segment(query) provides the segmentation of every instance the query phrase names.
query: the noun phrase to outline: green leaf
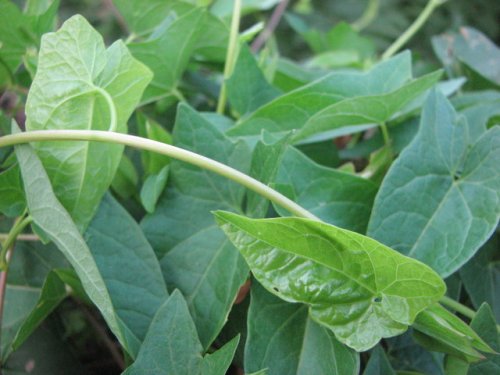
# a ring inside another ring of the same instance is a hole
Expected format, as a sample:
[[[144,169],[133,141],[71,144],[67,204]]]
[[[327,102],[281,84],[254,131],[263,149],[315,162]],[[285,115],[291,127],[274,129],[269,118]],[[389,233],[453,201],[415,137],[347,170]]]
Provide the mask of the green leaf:
[[[151,79],[151,74],[145,66],[133,59],[124,44],[120,40],[105,50],[103,39],[83,17],[77,15],[66,21],[58,32],[46,34],[43,38],[40,51],[38,69],[29,93],[26,106],[27,121],[26,126],[28,130],[69,129],[113,130],[126,133],[126,122],[136,106],[145,87]],[[46,169],[58,198],[73,218],[79,229],[83,230],[91,219],[103,195],[108,188],[120,161],[123,146],[89,142],[43,142],[34,145]]]
[[[430,351],[437,351],[447,353],[458,357],[470,363],[484,359],[484,356],[478,350],[491,353],[492,349],[468,326],[464,322],[440,305],[435,304],[418,315],[413,326],[417,331],[414,332],[414,336],[420,344]]]
[[[471,323],[471,328],[475,330],[478,334],[490,347],[497,352],[494,354],[486,354],[486,360],[481,362],[475,363],[470,366],[470,370],[468,374],[471,375],[495,374],[500,371],[500,346],[500,336],[493,313],[489,305],[485,303],[480,307]]]
[[[110,329],[114,333],[130,354],[130,350],[114,310],[108,290],[95,261],[90,251],[69,214],[57,199],[53,191],[49,180],[40,160],[30,146],[16,146],[16,155],[20,166],[25,188],[28,209],[34,223],[40,227],[48,237],[59,249],[73,266],[81,281],[83,286],[89,297],[101,312]]]
[[[268,83],[263,73],[259,67],[249,48],[244,44],[240,46],[239,55],[234,68],[233,73],[226,83],[228,97],[232,108],[241,116],[248,114],[274,99],[280,95],[280,91]]]
[[[23,54],[30,43],[29,35],[30,31],[29,24],[26,17],[13,2],[6,0],[0,0],[0,89],[8,84],[15,83],[14,74],[21,62]]]
[[[31,27],[38,37],[53,30],[56,24],[58,8],[59,10],[60,0],[49,0],[45,1],[35,0],[27,0],[25,7],[25,12],[27,16],[31,23]]]
[[[143,115],[142,113],[138,112],[137,115],[137,119],[139,130],[139,136],[168,144],[172,144],[172,137],[161,125]],[[170,157],[156,153],[147,151],[141,151],[141,161],[146,175],[156,174],[155,175],[160,173],[164,167],[170,163]]]
[[[150,85],[146,89],[141,101],[142,105],[170,95],[175,95],[174,91],[183,73],[196,46],[197,39],[201,32],[205,14],[205,9],[191,6],[179,1],[171,10],[167,17],[147,40],[129,44],[128,46],[134,57],[141,61],[149,67],[154,75]]]
[[[229,342],[223,346],[223,347],[212,354],[207,354],[203,359],[201,370],[201,375],[225,375],[232,361],[239,342],[239,336],[236,336]]]
[[[242,0],[242,14],[254,12],[258,10],[266,10],[271,8],[277,4],[280,0]],[[211,12],[221,17],[227,17],[232,14],[233,4],[232,0],[215,0],[211,7]]]
[[[500,321],[500,263],[498,258],[499,240],[498,235],[491,238],[477,253],[473,258],[460,269],[459,274],[465,288],[475,308],[479,309],[484,302],[488,303],[493,310],[497,320]]]
[[[248,319],[248,336],[245,348],[245,373],[253,372],[266,367],[268,375],[307,375],[311,374],[320,375],[346,375],[359,373],[359,358],[358,354],[339,343],[328,329],[319,325],[309,318],[307,309],[304,305],[290,304],[275,297],[256,283],[253,283],[251,291],[251,300]]]
[[[388,119],[399,109],[435,83],[439,78],[439,71],[412,81],[410,53],[405,52],[377,65],[367,73],[351,72],[344,72],[332,73],[309,84],[279,97],[260,108],[249,116],[241,120],[228,134],[232,136],[256,136],[263,129],[273,133],[280,133],[295,130],[300,131],[294,136],[294,140],[304,139],[317,133],[349,125],[360,125],[374,122],[379,123]]]
[[[158,308],[167,298],[168,294],[156,256],[137,223],[133,219],[127,212],[111,195],[107,194],[102,201],[96,214],[89,226],[84,237],[105,283],[112,302],[114,311],[121,324],[121,328],[125,333],[133,355],[136,353]]]
[[[371,351],[370,356],[365,368],[363,375],[396,375],[396,373],[392,367],[382,347],[378,345]]]
[[[123,374],[127,375],[151,373],[157,375],[181,374],[192,375],[224,375],[229,365],[236,346],[238,342],[237,338],[222,348],[221,353],[217,352],[203,358],[201,357],[202,348],[197,336],[196,328],[190,316],[186,302],[179,291],[175,290],[167,300],[158,310],[152,322],[137,359]]]
[[[215,214],[220,226],[245,258],[255,276],[264,287],[281,298],[291,302],[301,302],[308,305],[311,318],[331,329],[338,340],[358,351],[366,350],[372,347],[383,337],[390,337],[404,332],[414,320],[417,314],[436,301],[444,294],[445,286],[443,281],[427,266],[402,255],[367,237],[320,222],[306,219],[290,218],[255,220],[220,211]]]
[[[365,232],[377,189],[375,184],[370,181],[354,175],[318,165],[294,148],[290,147],[285,153],[274,184],[275,188],[326,222],[361,233]],[[283,216],[288,216],[284,210],[279,207],[274,207]]]
[[[257,144],[253,152],[250,170],[250,175],[261,182],[268,184],[274,182],[275,178],[282,161],[283,155],[289,142],[289,137],[284,137],[276,141],[268,132],[263,132],[262,138]],[[255,192],[249,191],[247,194],[247,199],[246,212],[249,216],[258,218],[266,216],[269,206],[269,201]]]
[[[111,183],[111,187],[115,193],[123,199],[127,199],[131,197],[136,193],[136,189],[138,182],[139,178],[137,172],[133,163],[126,154],[122,154],[119,165],[114,178]]]
[[[166,186],[169,172],[169,166],[167,165],[157,174],[153,174],[148,176],[145,181],[141,189],[140,196],[141,202],[147,212],[152,213],[155,211],[157,201],[162,193]]]
[[[58,274],[58,270],[53,270],[48,275],[42,287],[40,296],[34,308],[21,325],[12,343],[12,349],[17,350],[35,330],[59,304],[67,295],[64,282],[63,281]]]
[[[470,27],[461,27],[459,33],[441,35],[432,38],[433,47],[436,54],[443,64],[448,70],[452,68],[453,63],[457,61],[472,70],[483,79],[489,81],[489,86],[500,87],[500,68],[496,62],[500,59],[500,49],[480,31]],[[476,82],[475,86],[479,86]],[[480,82],[479,85],[483,86]]]
[[[15,217],[22,214],[26,206],[24,194],[20,177],[20,172],[17,164],[0,173],[0,212],[9,217]]]
[[[147,215],[143,221],[142,226],[160,261],[164,277],[170,289],[177,288],[181,290],[186,299],[198,331],[201,343],[205,349],[210,345],[224,325],[239,288],[247,277],[248,269],[244,261],[215,223],[210,211],[221,208],[241,212],[245,189],[223,177],[173,159],[170,165],[169,186],[161,198],[154,214]],[[193,151],[244,171],[248,170],[249,159],[247,147],[243,142],[234,143],[218,130],[214,124],[186,105],[180,105],[173,133],[174,145]]]
[[[448,101],[439,93],[431,92],[425,105],[419,132],[412,142],[392,165],[377,195],[368,230],[368,235],[405,254],[425,262],[444,277],[450,275],[470,259],[496,228],[500,212],[500,174],[497,167],[497,161],[500,157],[500,127],[495,127],[486,132],[475,143],[470,144],[468,138],[468,126],[463,118],[458,117]]]

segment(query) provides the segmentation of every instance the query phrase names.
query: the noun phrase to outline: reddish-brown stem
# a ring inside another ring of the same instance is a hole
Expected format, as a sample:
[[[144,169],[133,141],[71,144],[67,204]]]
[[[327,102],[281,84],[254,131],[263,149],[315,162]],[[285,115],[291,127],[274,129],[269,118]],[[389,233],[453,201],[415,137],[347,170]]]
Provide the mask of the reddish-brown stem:
[[[253,42],[251,45],[251,49],[254,53],[258,52],[273,33],[280,21],[288,5],[289,0],[282,0],[276,7],[269,21],[264,29]]]

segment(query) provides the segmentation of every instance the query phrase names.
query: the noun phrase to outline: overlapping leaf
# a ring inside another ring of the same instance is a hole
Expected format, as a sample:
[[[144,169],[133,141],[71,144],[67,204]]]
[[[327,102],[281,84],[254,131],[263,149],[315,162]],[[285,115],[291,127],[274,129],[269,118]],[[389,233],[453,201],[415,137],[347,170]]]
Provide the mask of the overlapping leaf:
[[[360,177],[318,165],[294,148],[290,148],[286,151],[273,186],[278,190],[326,222],[361,233],[365,232],[376,191],[376,185],[369,181]],[[286,216],[282,208],[276,207],[279,213]]]
[[[496,163],[500,157],[500,127],[495,127],[482,134],[474,143],[469,142],[468,125],[464,119],[458,117],[452,107],[441,94],[434,92],[428,97],[423,113],[419,133],[391,167],[377,196],[368,229],[369,235],[405,254],[418,259],[428,264],[444,277],[450,275],[468,260],[489,237],[496,227],[500,214],[500,174]]]
[[[46,34],[42,39],[37,72],[29,93],[26,106],[27,121],[26,126],[28,130],[65,129],[78,129],[109,130],[126,132],[126,122],[138,103],[144,89],[151,79],[151,74],[147,68],[132,57],[123,43],[119,40],[106,50],[102,38],[82,16],[75,16],[65,22],[58,32]],[[35,146],[53,185],[55,193],[81,230],[88,224],[97,208],[99,202],[111,182],[121,157],[123,146],[82,142],[44,142]]]
[[[328,329],[319,325],[308,317],[307,307],[303,305],[291,304],[281,300],[269,293],[259,285],[254,283],[251,292],[251,301],[248,318],[248,335],[245,347],[245,369],[247,373],[266,368],[269,375],[346,375],[359,373],[359,358],[358,354],[339,343]]]
[[[170,185],[160,200],[155,213],[145,217],[142,224],[145,233],[159,257],[164,277],[171,289],[178,288],[185,296],[204,348],[209,346],[223,326],[240,285],[244,283],[248,271],[245,262],[216,225],[210,211],[223,207],[228,210],[241,212],[241,207],[245,192],[243,188],[225,178],[194,166],[173,160],[170,165]],[[186,105],[180,105],[172,138],[175,145],[196,152],[244,171],[248,169],[249,160],[247,147],[241,142],[233,143],[208,120]]]
[[[359,351],[370,349],[382,338],[401,334],[414,320],[416,315],[443,295],[445,288],[444,282],[427,266],[402,255],[367,237],[323,223],[306,219],[290,218],[256,220],[221,211],[216,213],[218,223],[245,258],[255,276],[264,287],[281,298],[291,302],[301,302],[308,305],[311,318],[331,329],[340,341]]]
[[[439,71],[434,73],[412,80],[411,65],[411,58],[409,53],[405,52],[387,61],[380,63],[367,73],[332,73],[312,83],[281,96],[260,108],[246,118],[241,121],[227,133],[232,136],[254,136],[260,134],[263,128],[272,133],[281,133],[293,130],[299,131],[293,136],[296,141],[306,138],[315,134],[346,126],[380,123],[387,120],[398,110],[436,83],[440,75]]]

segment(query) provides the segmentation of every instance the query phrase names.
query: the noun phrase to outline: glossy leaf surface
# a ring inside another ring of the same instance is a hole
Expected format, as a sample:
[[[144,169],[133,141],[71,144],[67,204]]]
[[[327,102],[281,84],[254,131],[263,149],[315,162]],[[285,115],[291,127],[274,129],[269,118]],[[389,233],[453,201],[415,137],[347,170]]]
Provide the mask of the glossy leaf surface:
[[[377,195],[368,230],[369,235],[407,255],[418,259],[429,265],[444,277],[450,275],[468,260],[489,237],[496,227],[500,214],[500,172],[497,166],[500,155],[500,127],[493,127],[472,144],[468,140],[468,125],[463,118],[458,117],[449,103],[441,94],[434,92],[428,98],[423,112],[419,134],[392,165]],[[456,220],[457,225],[449,225],[450,220]]]
[[[63,24],[58,32],[44,35],[40,49],[37,72],[29,92],[26,107],[27,120],[26,124],[27,130],[73,129],[111,130],[126,133],[126,122],[138,103],[144,89],[151,79],[151,74],[147,68],[132,57],[123,43],[119,40],[106,50],[102,38],[82,16],[74,16]],[[109,186],[120,161],[123,146],[83,142],[45,142],[36,144],[36,149],[46,169],[58,198],[73,218],[80,230],[84,229],[93,216],[101,198]]]
[[[255,276],[264,287],[284,300],[308,304],[311,318],[331,329],[339,341],[359,351],[368,350],[384,337],[389,337],[402,333],[414,320],[416,315],[443,295],[445,287],[441,279],[428,267],[402,255],[367,237],[323,223],[306,219],[290,218],[255,220],[229,213],[218,211],[216,215],[218,223],[245,258]]]

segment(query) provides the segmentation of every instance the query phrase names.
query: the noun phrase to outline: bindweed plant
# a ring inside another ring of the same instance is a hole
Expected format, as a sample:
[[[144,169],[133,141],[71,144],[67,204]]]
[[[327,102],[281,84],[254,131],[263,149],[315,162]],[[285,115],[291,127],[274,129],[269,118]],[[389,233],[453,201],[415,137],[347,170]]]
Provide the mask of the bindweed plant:
[[[422,65],[414,75],[411,51],[400,51],[444,1],[430,0],[416,20],[377,57],[377,44],[359,33],[376,20],[381,3],[370,0],[365,14],[351,25],[340,22],[326,33],[308,24],[303,13],[318,11],[306,0],[292,6],[286,1],[116,1],[107,5],[128,36],[106,46],[102,35],[81,15],[72,15],[54,32],[60,1],[27,2],[23,11],[10,1],[0,0],[0,83],[9,102],[0,120],[0,200],[2,249],[0,263],[1,366],[5,374],[26,373],[222,374],[384,374],[407,373],[444,374],[495,374],[499,365],[498,221],[500,216],[500,174],[499,79],[496,67],[500,51],[485,35],[470,27],[457,33],[431,39],[439,63]],[[314,53],[306,63],[281,58],[275,45],[281,38],[272,35],[280,20],[289,24]],[[240,24],[276,5],[267,25],[256,23],[240,34]],[[114,360],[91,368],[88,357]],[[97,342],[101,351],[89,354],[86,345]]]

